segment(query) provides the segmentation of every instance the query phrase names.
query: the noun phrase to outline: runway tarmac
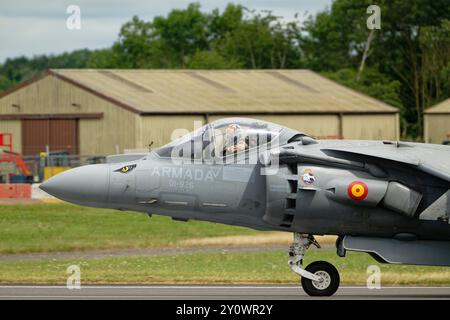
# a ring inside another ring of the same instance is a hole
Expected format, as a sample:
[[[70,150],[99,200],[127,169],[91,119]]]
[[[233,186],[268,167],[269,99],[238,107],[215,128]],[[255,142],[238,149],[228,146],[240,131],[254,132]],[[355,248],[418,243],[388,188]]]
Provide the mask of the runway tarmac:
[[[120,299],[179,300],[295,300],[311,299],[299,286],[261,285],[244,285],[240,286],[212,285],[183,285],[123,286],[119,285],[115,286],[83,286],[79,289],[70,290],[63,286],[35,286],[13,285],[11,286],[0,286],[0,299]],[[324,299],[392,299],[396,300],[427,299],[441,299],[450,300],[450,287],[384,287],[380,289],[367,289],[366,287],[342,286],[333,297]]]

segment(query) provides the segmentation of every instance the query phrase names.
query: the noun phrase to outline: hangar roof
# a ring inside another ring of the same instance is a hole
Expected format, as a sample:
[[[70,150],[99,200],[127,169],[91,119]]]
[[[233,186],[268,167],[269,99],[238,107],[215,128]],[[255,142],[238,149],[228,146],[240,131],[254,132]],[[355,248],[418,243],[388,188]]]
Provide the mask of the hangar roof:
[[[450,98],[449,98],[426,110],[425,113],[428,114],[441,114],[443,113],[448,114],[446,113],[450,114]]]
[[[210,114],[243,113],[383,113],[397,113],[398,109],[365,95],[340,85],[309,70],[200,70],[96,69],[50,69],[48,73],[111,101],[134,112],[142,114],[169,113],[206,113]]]

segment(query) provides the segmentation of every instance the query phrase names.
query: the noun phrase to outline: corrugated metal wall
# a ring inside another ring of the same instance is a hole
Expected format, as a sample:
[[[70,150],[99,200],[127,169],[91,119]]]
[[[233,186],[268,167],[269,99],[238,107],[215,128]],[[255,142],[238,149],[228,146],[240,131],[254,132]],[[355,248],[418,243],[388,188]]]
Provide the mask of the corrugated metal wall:
[[[13,137],[13,151],[16,152],[20,153],[22,151],[22,147],[21,143],[22,139],[21,126],[21,120],[0,120],[0,132],[5,133],[11,133]]]
[[[237,115],[243,117],[255,118],[261,120],[273,122],[305,133],[317,137],[339,137],[339,119],[337,115],[330,115],[326,114],[322,115],[297,115]],[[222,118],[229,117],[229,115],[224,116],[210,116],[208,121],[213,121]]]
[[[153,141],[153,148],[159,147],[168,143],[174,138],[176,138],[186,133],[195,130],[194,126],[198,128],[202,126],[205,123],[204,116],[182,115],[175,115],[173,116],[170,115],[166,116],[142,116],[141,133],[142,131],[142,143],[140,148],[146,148],[151,141]]]
[[[342,116],[342,134],[344,139],[379,140],[399,140],[398,114],[393,114],[379,115],[375,114],[367,115],[351,115],[347,114]]]
[[[170,142],[172,134],[179,136],[175,130],[180,129],[186,129],[178,132],[191,132],[194,128],[194,120],[198,123],[204,123],[206,118],[211,122],[220,119],[230,117],[245,117],[259,119],[272,122],[298,130],[321,139],[336,139],[342,136],[346,139],[379,140],[398,140],[397,114],[379,115],[330,115],[326,114],[322,115],[258,115],[244,114],[242,115],[226,115],[194,116],[190,115],[146,116],[142,116],[142,139],[143,143],[139,148],[145,148],[150,141],[154,141],[153,147],[158,147]]]
[[[139,148],[146,148],[151,141],[154,142],[153,147],[158,147],[168,143],[174,138],[178,137],[183,133],[189,132],[195,129],[194,126],[198,128],[199,126],[204,124],[206,116],[198,115],[174,115],[156,116],[142,116],[142,144]],[[248,117],[276,123],[313,135],[323,137],[335,137],[339,135],[339,120],[337,115],[303,115],[230,115],[215,115],[206,117],[209,122],[228,117]]]
[[[161,115],[141,116],[127,110],[74,85],[51,76],[47,77],[24,87],[0,99],[0,114],[69,114],[102,113],[104,118],[98,119],[79,119],[79,154],[84,155],[105,155],[132,149],[146,148],[150,141],[154,142],[154,148],[170,142],[172,134],[175,129],[185,129],[189,131],[194,130],[194,121],[204,124],[206,117],[210,122],[220,118],[229,117],[234,115],[216,115],[212,116],[200,115]],[[239,116],[256,118],[281,124],[320,138],[339,137],[342,133],[344,138],[361,139],[388,139],[393,140],[398,138],[398,115],[394,114],[382,115],[353,115],[321,114],[299,115],[294,114],[278,115],[259,115],[243,114]],[[0,131],[14,133],[15,150],[21,152],[22,133],[20,120],[0,120]]]
[[[125,149],[133,149],[141,144],[141,137],[136,128],[139,116],[91,93],[51,76],[49,76],[22,88],[0,99],[0,114],[34,114],[38,115],[47,114],[66,114],[103,113],[103,119],[79,119],[79,152],[83,155],[97,155],[112,154],[117,151],[121,152]],[[14,133],[14,144],[19,147],[15,149],[21,153],[21,131],[20,120],[0,120],[0,130]],[[20,108],[13,108],[13,104],[20,106]]]
[[[398,114],[389,114],[351,115],[347,114],[343,115],[326,114],[320,115],[294,115],[242,115],[246,117],[255,118],[280,124],[316,137],[322,139],[345,138],[343,139],[394,140],[399,140]],[[210,122],[227,116],[209,116]]]
[[[447,134],[450,134],[450,114],[424,114],[424,134],[425,142],[432,143],[440,144],[447,139]]]

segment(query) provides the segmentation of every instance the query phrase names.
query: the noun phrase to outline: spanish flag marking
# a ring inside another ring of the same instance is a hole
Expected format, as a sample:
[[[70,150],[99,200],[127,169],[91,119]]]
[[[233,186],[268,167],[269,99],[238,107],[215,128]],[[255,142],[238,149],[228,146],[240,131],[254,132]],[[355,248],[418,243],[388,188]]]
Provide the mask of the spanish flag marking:
[[[365,199],[368,194],[368,187],[364,182],[360,181],[355,181],[351,183],[350,183],[348,187],[348,194],[350,198],[356,201],[360,201],[364,199]]]

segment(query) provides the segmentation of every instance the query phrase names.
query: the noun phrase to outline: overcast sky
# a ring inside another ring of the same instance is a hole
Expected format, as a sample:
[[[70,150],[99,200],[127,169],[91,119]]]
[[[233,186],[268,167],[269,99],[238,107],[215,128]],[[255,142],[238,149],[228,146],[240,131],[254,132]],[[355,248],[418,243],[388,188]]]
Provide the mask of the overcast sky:
[[[121,0],[41,0],[37,1],[27,0],[0,0],[0,64],[7,58],[23,55],[30,57],[37,54],[61,53],[67,51],[84,48],[94,49],[109,47],[117,38],[121,25],[130,19],[134,14],[145,20],[149,20],[156,15],[165,15],[173,8],[185,8],[187,4],[195,1],[171,0]],[[230,2],[239,3],[248,8],[260,10],[272,10],[274,14],[281,16],[288,20],[293,19],[294,14],[298,11],[300,19],[309,14],[313,14],[324,9],[331,4],[332,0],[243,0],[239,1],[223,0],[201,0],[202,10],[209,11],[215,8],[223,9]],[[66,21],[69,16],[66,12],[69,5],[78,5],[81,10],[81,30],[69,30],[66,26]]]

